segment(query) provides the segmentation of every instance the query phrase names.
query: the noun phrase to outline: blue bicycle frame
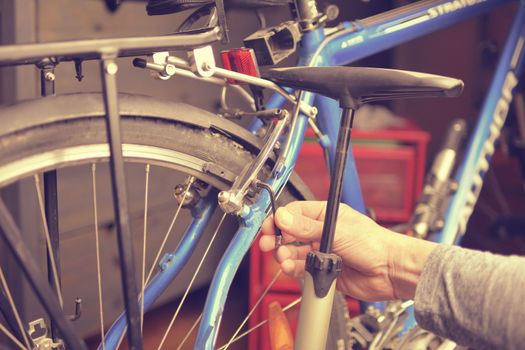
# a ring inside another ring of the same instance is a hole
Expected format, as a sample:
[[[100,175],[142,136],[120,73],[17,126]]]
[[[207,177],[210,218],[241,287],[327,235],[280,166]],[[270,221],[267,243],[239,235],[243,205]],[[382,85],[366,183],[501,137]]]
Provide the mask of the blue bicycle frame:
[[[303,34],[298,64],[312,66],[345,65],[419,37],[487,12],[511,2],[513,0],[426,0],[362,20],[343,23],[343,29],[327,37],[323,28]],[[521,1],[514,22],[475,130],[469,144],[464,162],[461,166],[456,178],[460,186],[452,198],[445,219],[445,228],[432,239],[436,241],[450,244],[458,240],[465,228],[481,186],[497,137],[506,117],[513,90],[521,70],[525,37],[525,3]],[[266,216],[270,201],[268,194],[263,190],[256,203],[243,215],[241,225],[223,256],[211,283],[194,349],[212,349],[215,343],[226,297],[236,271],[255,238],[262,222]],[[334,146],[339,126],[340,108],[335,100],[309,93],[302,93],[302,102],[311,105],[316,105],[319,111],[316,121],[324,136],[321,143],[328,151],[330,165],[336,152]],[[285,160],[284,169],[267,181],[278,193],[286,183],[297,159],[307,125],[307,116],[299,114],[290,147],[290,156]],[[350,152],[345,173],[345,183],[342,200],[357,210],[364,212],[365,207],[353,156]],[[163,278],[155,277],[145,290],[145,306],[151,305],[155,299],[150,300],[160,289]],[[195,231],[208,224],[209,215],[194,218],[184,237],[195,237],[200,235]],[[165,267],[157,275],[169,274],[169,280],[176,278],[171,269],[180,269],[186,260]],[[108,334],[108,339],[124,333],[124,321],[114,325]],[[284,100],[280,95],[274,95],[266,105],[270,108],[282,107]],[[185,255],[194,247],[182,241],[174,256]],[[253,132],[260,127],[261,123],[256,123],[250,127]],[[107,349],[115,349],[113,343]]]

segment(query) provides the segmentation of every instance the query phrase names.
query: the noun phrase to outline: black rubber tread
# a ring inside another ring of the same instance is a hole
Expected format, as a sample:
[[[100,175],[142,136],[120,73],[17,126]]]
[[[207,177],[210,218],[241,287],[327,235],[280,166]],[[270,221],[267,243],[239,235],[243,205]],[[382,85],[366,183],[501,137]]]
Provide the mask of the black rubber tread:
[[[208,129],[190,126],[181,123],[169,122],[163,119],[141,118],[123,116],[121,125],[123,142],[132,144],[147,145],[173,150],[196,157],[204,161],[213,163],[226,171],[226,180],[214,174],[202,179],[212,181],[214,185],[221,189],[225,189],[232,184],[228,181],[232,174],[239,174],[243,167],[253,159],[254,155],[239,144],[219,132]],[[64,122],[55,123],[25,129],[0,138],[0,167],[13,161],[44,152],[68,147],[95,144],[101,144],[106,142],[105,122],[102,118],[85,118]],[[298,192],[290,188],[282,193],[278,200],[280,206],[297,198],[303,198]],[[266,167],[261,174],[261,178],[268,177],[270,169]],[[191,173],[201,178],[203,174]]]
[[[154,146],[178,151],[218,165],[232,173],[238,174],[246,164],[254,158],[254,154],[225,134],[213,129],[189,125],[160,118],[126,116],[122,116],[121,128],[123,142],[127,143]],[[105,123],[102,117],[91,117],[89,118],[77,118],[67,121],[51,122],[47,124],[40,124],[34,127],[25,127],[0,138],[0,166],[34,155],[53,150],[76,146],[105,143],[106,139]],[[338,337],[346,337],[346,321],[343,325],[340,321],[348,319],[346,304],[343,296],[339,295],[335,298],[333,310],[334,315],[332,319],[337,322],[337,326],[331,326],[330,335]],[[282,192],[278,200],[280,206],[294,200],[303,198],[298,192],[287,186],[287,190]],[[213,178],[219,182],[213,183],[220,188],[227,188],[230,184],[229,180]],[[339,349],[337,340],[331,338],[327,345],[327,349]],[[267,167],[264,171],[264,176],[268,175],[271,168]]]
[[[261,139],[239,125],[217,115],[191,105],[154,98],[149,96],[125,93],[120,93],[118,99],[121,116],[132,116],[156,120],[181,123],[188,126],[211,130],[216,133],[221,133],[238,143],[251,152],[258,152],[262,144]],[[0,130],[0,140],[5,136],[41,125],[63,122],[71,122],[76,119],[95,118],[103,118],[105,114],[104,104],[100,93],[77,93],[71,94],[52,96],[41,99],[23,101],[11,106],[0,109],[0,119],[2,123]],[[313,194],[299,177],[293,172],[290,179],[291,188],[303,198],[308,199],[314,199]]]

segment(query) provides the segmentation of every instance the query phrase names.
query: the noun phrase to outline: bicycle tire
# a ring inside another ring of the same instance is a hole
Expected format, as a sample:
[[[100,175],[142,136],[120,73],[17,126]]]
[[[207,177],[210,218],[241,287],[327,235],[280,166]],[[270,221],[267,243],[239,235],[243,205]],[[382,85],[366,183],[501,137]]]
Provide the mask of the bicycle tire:
[[[191,106],[159,100],[143,96],[120,95],[121,125],[124,159],[131,162],[147,160],[153,164],[169,166],[195,176],[219,189],[226,189],[242,169],[254,156],[261,143],[259,139],[233,123]],[[0,134],[0,188],[31,174],[68,166],[104,160],[108,157],[103,103],[100,94],[75,94],[25,102],[0,111],[0,120],[5,121]],[[346,338],[346,325],[343,321],[348,319],[343,297],[337,297],[334,306],[335,327],[331,326],[331,340],[326,349],[343,349],[341,339]],[[306,187],[295,177],[296,187],[289,184],[279,199],[280,204],[310,196],[308,192],[303,196]],[[260,176],[264,177],[269,174],[271,163]],[[135,146],[143,149],[138,152]],[[88,149],[92,154],[85,155]]]

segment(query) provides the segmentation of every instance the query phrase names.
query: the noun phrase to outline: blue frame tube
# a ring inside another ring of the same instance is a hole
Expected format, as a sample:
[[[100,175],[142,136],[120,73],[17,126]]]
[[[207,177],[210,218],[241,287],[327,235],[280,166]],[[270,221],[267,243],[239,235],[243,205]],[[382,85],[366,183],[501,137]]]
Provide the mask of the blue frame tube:
[[[442,0],[440,1],[424,1],[393,10],[380,15],[357,21],[344,23],[345,29],[330,36],[320,45],[316,59],[311,64],[315,66],[328,65],[345,65],[433,32],[453,25],[517,0],[482,0],[476,4],[470,5],[448,12],[442,9],[451,4],[451,0]]]
[[[161,262],[161,270],[151,280],[145,289],[144,296],[144,310],[147,311],[157,299],[168,287],[189,260],[202,236],[211,218],[217,207],[217,191],[213,189],[208,196],[200,201],[192,210],[193,220],[186,230],[177,247],[174,252],[165,256]],[[126,320],[125,313],[122,313],[108,331],[105,337],[105,348],[112,350],[116,349],[123,334],[126,330]],[[99,345],[98,350],[102,349],[102,345]]]
[[[257,234],[262,223],[266,216],[266,212],[270,204],[270,198],[266,191],[262,191],[256,203],[249,208],[249,213],[243,217],[243,221],[220,261],[211,283],[208,293],[194,349],[199,350],[212,350],[215,343],[226,299],[234,276],[243,258],[249,249]],[[292,171],[302,144],[307,124],[307,117],[300,114],[297,121],[297,127],[293,134],[290,156],[285,161],[285,168],[280,177],[271,179],[270,184],[276,193],[285,185]],[[313,94],[302,94],[308,99],[313,99]]]
[[[498,66],[475,129],[470,140],[465,158],[455,178],[459,186],[448,207],[444,228],[434,240],[447,244],[452,244],[459,240],[465,232],[469,217],[473,210],[483,182],[483,178],[489,166],[490,159],[494,151],[495,143],[503,126],[508,113],[509,105],[512,99],[514,87],[517,85],[524,58],[525,28],[525,3],[522,2],[516,15],[504,49],[500,58]]]

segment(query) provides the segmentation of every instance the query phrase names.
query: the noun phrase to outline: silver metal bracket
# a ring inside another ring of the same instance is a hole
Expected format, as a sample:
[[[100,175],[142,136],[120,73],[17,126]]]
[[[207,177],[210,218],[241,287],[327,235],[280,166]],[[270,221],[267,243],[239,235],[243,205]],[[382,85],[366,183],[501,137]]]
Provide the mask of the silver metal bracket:
[[[166,253],[160,260],[158,263],[159,266],[161,270],[162,271],[166,270],[169,266],[174,260],[175,258],[175,254],[171,253]]]
[[[152,57],[153,63],[158,64],[166,64],[167,62],[167,60],[170,55],[168,51],[163,51],[161,52],[156,52],[152,54]]]
[[[212,47],[210,45],[194,49],[188,53],[192,72],[199,76],[204,77],[210,77],[214,75],[216,66],[214,55]]]
[[[261,170],[273,151],[282,132],[289,119],[289,113],[285,110],[279,110],[280,116],[275,124],[272,124],[272,128],[269,132],[269,137],[257,157],[249,164],[245,167],[232,186],[230,190],[226,191],[221,191],[218,196],[219,204],[224,211],[229,214],[240,215],[244,205],[244,199],[252,185],[254,185]]]
[[[30,337],[35,345],[34,350],[46,350],[55,349],[64,350],[64,344],[62,340],[57,340],[56,342],[48,336],[49,331],[44,319],[40,318],[29,323],[29,327],[28,332]]]
[[[303,101],[299,101],[300,110],[303,114],[304,112],[308,118],[314,121],[315,121],[316,117],[318,113],[318,109],[314,106],[312,106],[308,104]]]
[[[153,62],[149,62],[141,58],[135,58],[133,61],[133,65],[136,67],[150,70],[153,77],[162,80],[167,80],[176,74],[177,70],[174,64],[170,63],[168,60],[169,56],[169,52],[157,52],[152,55]]]

